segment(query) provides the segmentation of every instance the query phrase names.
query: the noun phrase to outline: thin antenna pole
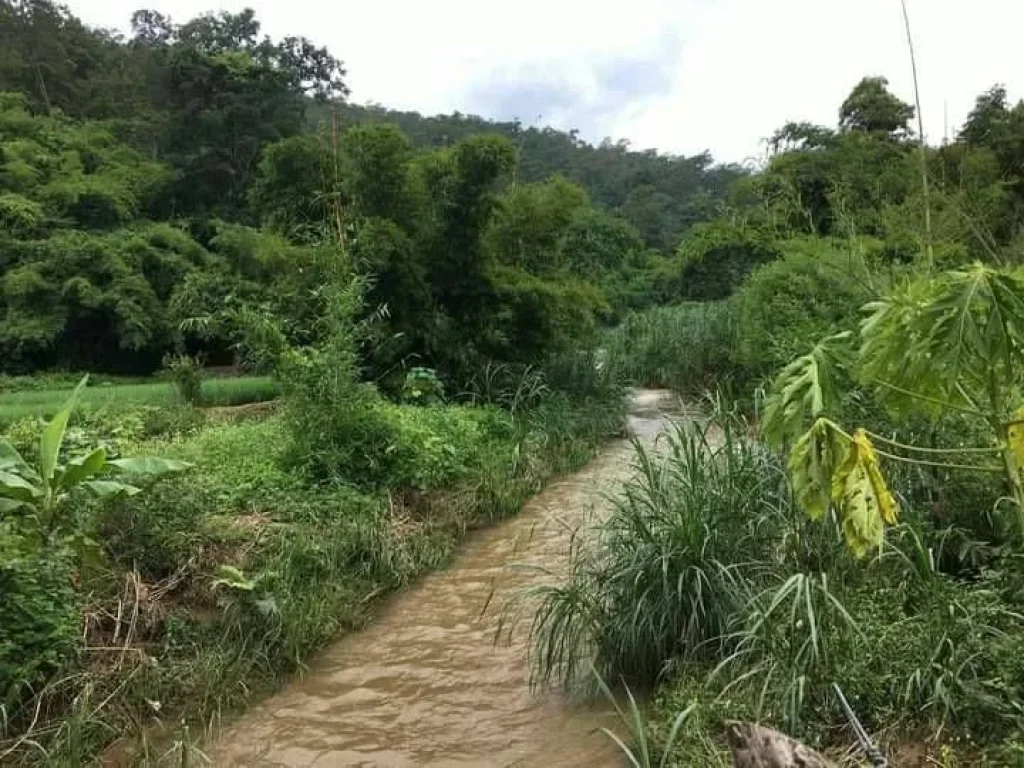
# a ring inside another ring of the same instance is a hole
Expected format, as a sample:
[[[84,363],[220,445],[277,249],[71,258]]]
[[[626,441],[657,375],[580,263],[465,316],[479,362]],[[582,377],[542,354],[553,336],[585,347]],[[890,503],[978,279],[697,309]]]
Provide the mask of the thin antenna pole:
[[[949,145],[949,119],[948,102],[948,98],[944,100],[944,145]]]
[[[907,5],[907,0],[900,0],[905,24],[907,40],[911,63],[916,107],[919,129],[919,144],[921,164],[922,186],[925,208],[925,232],[927,265],[930,272],[934,264],[933,236],[929,186],[927,166],[927,156],[924,131],[924,126],[915,53]]]

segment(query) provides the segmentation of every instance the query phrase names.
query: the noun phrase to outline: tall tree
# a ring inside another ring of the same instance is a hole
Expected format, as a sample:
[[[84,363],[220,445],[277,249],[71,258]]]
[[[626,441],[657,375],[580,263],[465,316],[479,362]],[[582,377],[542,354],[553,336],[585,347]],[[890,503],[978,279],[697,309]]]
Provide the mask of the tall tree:
[[[843,103],[840,109],[840,128],[847,130],[855,130],[901,137],[909,134],[909,122],[913,119],[915,112],[913,107],[897,98],[888,89],[888,80],[883,77],[865,77],[857,85]]]
[[[260,34],[260,26],[251,8],[236,14],[226,12],[204,15],[179,26],[155,11],[138,11],[133,17],[133,48],[150,62],[151,94],[169,110],[160,150],[179,172],[171,203],[173,211],[188,214],[213,212],[239,217],[245,209],[245,192],[252,178],[263,145],[301,132],[308,97],[321,100],[345,97],[344,68],[326,49],[317,47],[307,39],[290,37],[278,42]]]
[[[73,116],[105,118],[133,110],[142,91],[142,82],[138,73],[128,64],[128,55],[119,38],[106,32],[86,27],[64,7],[46,0],[0,0],[0,91],[16,91],[25,94],[32,112],[50,113],[55,108]]]

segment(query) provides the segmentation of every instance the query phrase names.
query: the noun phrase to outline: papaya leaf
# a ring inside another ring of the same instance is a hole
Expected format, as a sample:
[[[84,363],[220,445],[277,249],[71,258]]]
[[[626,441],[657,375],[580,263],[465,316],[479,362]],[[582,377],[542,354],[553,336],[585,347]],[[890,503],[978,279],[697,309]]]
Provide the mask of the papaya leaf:
[[[842,365],[833,348],[835,344],[850,337],[849,331],[828,337],[820,342],[808,353],[797,358],[783,369],[773,383],[770,394],[766,402],[761,431],[769,443],[779,446],[796,437],[808,422],[836,409],[839,399],[838,379],[842,371]]]
[[[867,381],[888,383],[911,399],[894,398],[904,409],[937,415],[947,406],[977,408],[978,402],[988,403],[993,383],[1003,392],[1022,383],[1024,365],[1024,280],[1019,272],[1007,272],[977,263],[965,269],[946,272],[934,277],[922,277],[892,291],[887,298],[866,307],[872,314],[861,324],[861,375]]]
[[[831,498],[832,478],[837,468],[847,459],[849,440],[826,419],[821,418],[799,439],[791,451],[788,463],[789,474],[798,503],[813,520],[821,519],[827,513]]]
[[[884,531],[880,517],[871,502],[866,472],[861,465],[855,463],[843,477],[839,505],[842,510],[842,530],[848,546],[856,558],[863,558],[870,550],[880,547],[883,541]]]
[[[895,523],[898,518],[898,506],[882,475],[875,450],[865,432],[859,428],[853,435],[846,458],[833,474],[831,496],[841,513],[843,533],[848,546],[856,557],[863,557],[869,550],[879,548],[883,542],[885,525]]]

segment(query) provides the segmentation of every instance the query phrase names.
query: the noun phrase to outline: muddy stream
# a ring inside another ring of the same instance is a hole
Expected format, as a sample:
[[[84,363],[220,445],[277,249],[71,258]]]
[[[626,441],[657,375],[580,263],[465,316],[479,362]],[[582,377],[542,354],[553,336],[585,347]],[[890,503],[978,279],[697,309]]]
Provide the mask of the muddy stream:
[[[353,766],[403,768],[415,766],[479,767],[584,766],[619,766],[623,760],[600,726],[617,726],[606,705],[571,705],[559,694],[530,692],[527,653],[528,621],[496,643],[496,632],[503,606],[523,587],[545,577],[534,570],[508,567],[518,564],[537,565],[556,572],[564,568],[572,532],[607,508],[606,497],[631,471],[632,447],[628,439],[613,442],[579,472],[551,483],[515,517],[469,536],[450,565],[389,600],[366,629],[348,635],[316,657],[304,675],[246,713],[207,750],[217,766]],[[666,409],[674,400],[667,392],[642,390],[635,394],[629,418],[630,433],[651,442],[668,423]]]

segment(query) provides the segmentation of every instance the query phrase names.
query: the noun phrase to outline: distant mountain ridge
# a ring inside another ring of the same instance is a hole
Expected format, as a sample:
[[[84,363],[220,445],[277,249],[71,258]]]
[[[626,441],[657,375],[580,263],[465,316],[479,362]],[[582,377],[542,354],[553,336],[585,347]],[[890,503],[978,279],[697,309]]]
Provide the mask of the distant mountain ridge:
[[[498,134],[511,139],[518,149],[517,179],[526,182],[542,181],[557,173],[584,187],[594,202],[624,217],[637,228],[649,246],[670,254],[678,245],[682,234],[695,223],[714,217],[719,203],[725,200],[730,183],[746,172],[736,165],[716,165],[708,152],[688,157],[660,153],[654,150],[632,151],[627,141],[606,139],[597,146],[579,139],[575,131],[566,132],[547,127],[524,127],[519,121],[497,121],[457,112],[447,115],[426,116],[416,112],[393,110],[377,105],[359,105],[340,102],[329,105],[312,103],[306,111],[310,128],[328,119],[333,110],[342,129],[356,123],[385,122],[397,124],[417,148],[442,148],[474,134]]]

